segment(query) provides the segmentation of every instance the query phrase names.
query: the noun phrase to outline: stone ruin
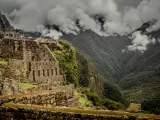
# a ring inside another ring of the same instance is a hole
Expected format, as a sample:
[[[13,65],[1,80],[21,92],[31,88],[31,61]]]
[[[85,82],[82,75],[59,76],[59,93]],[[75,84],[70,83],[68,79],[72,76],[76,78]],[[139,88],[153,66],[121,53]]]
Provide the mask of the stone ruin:
[[[1,39],[0,44],[0,57],[8,60],[11,70],[14,71],[15,78],[21,76],[20,81],[21,82],[26,82],[44,84],[51,84],[54,86],[64,85],[66,81],[65,76],[64,74],[60,74],[59,68],[59,64],[57,60],[54,56],[52,52],[52,51],[56,45],[56,42],[53,40],[41,38],[33,39],[27,37],[22,34],[11,32],[7,32],[9,33],[5,33],[3,38]]]
[[[48,37],[44,37],[36,38],[25,36],[22,31],[9,31],[5,32],[0,32],[0,58],[2,58],[6,60],[8,60],[8,66],[9,66],[12,73],[13,79],[19,82],[26,83],[35,84],[39,85],[38,90],[44,91],[42,90],[53,90],[58,89],[58,91],[65,91],[67,97],[68,99],[74,97],[74,85],[70,85],[72,86],[71,88],[69,84],[70,89],[68,91],[67,83],[65,75],[60,73],[58,60],[55,57],[52,52],[57,46],[57,41],[52,39]],[[29,91],[38,91],[35,89],[31,90]]]

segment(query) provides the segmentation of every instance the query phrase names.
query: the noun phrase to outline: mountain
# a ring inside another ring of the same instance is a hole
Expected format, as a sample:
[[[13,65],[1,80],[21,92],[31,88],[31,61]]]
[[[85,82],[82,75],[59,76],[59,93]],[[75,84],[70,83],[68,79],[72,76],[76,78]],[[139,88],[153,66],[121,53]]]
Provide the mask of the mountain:
[[[123,79],[123,72],[122,68],[123,64],[123,60],[121,57],[121,50],[124,49],[127,44],[128,42],[129,44],[128,37],[126,36],[122,36],[106,37],[102,37],[91,31],[84,31],[77,35],[68,34],[65,34],[62,38],[67,40],[81,52],[88,55],[96,66],[98,70],[101,74],[106,80],[107,81],[114,83],[117,83],[122,77]]]
[[[79,79],[72,81],[79,83],[83,87],[87,87],[94,90],[97,94],[101,93],[98,91],[103,91],[105,96],[110,99],[119,102],[123,103],[124,101],[119,90],[120,89],[126,99],[130,102],[142,103],[144,105],[149,102],[150,103],[155,100],[159,100],[160,92],[159,93],[160,83],[160,44],[158,41],[154,44],[147,45],[148,50],[143,53],[138,51],[126,52],[124,53],[121,51],[131,44],[131,39],[128,37],[131,35],[121,36],[118,35],[105,37],[100,36],[93,32],[89,30],[86,31],[82,31],[77,35],[69,34],[65,34],[62,38],[68,41],[81,53],[88,56],[87,58],[80,54],[76,56],[79,68],[80,68],[78,72],[79,76],[76,76]],[[153,20],[152,22],[145,23],[139,28],[134,31],[139,31],[143,34],[150,36],[148,37],[153,37],[157,40],[160,38],[159,34],[160,30],[148,33],[146,29],[155,24]],[[1,14],[1,20],[0,24],[1,28],[10,27],[10,25],[6,18]],[[101,83],[104,79],[105,81],[104,85],[100,83],[101,87],[98,86],[98,82]],[[119,88],[116,87],[110,83],[116,84]],[[69,67],[74,68],[74,65]],[[97,73],[96,68],[100,74]],[[92,61],[88,61],[88,57],[90,60]],[[68,76],[71,77],[75,78],[73,76]],[[67,75],[72,75],[71,73]],[[96,67],[95,69],[94,64]],[[67,53],[64,54],[67,55]],[[146,106],[143,107],[146,108]],[[32,35],[29,33],[28,34]]]
[[[65,73],[66,79],[68,83],[72,83],[83,93],[82,97],[87,96],[88,100],[92,101],[94,106],[97,106],[114,109],[119,109],[124,108],[124,105],[127,105],[127,101],[126,101],[117,87],[107,82],[104,82],[103,78],[100,75],[97,71],[96,68],[90,59],[85,55],[78,51],[78,53],[67,41],[61,40],[55,45],[57,46],[51,46],[54,47],[53,53],[59,62],[60,69],[61,73]],[[1,25],[4,32],[2,32],[2,36],[4,37],[3,33],[7,32],[8,31],[12,28],[8,21],[4,15],[1,15],[2,22],[0,24]],[[30,36],[38,37],[40,34],[37,32],[34,33],[30,32],[24,32],[25,35]],[[7,83],[7,88],[11,87]],[[19,29],[20,33],[24,31],[20,30]],[[3,80],[4,79],[0,80],[3,81]],[[19,30],[14,30],[17,31]]]
[[[5,16],[6,15],[2,15],[0,11],[0,29],[3,28],[12,28],[12,27],[9,22]]]
[[[131,35],[123,36],[118,36],[102,37],[90,31],[85,31],[83,32],[82,32],[78,35],[64,35],[64,37],[63,38],[67,40],[73,44],[79,51],[88,55],[94,63],[101,74],[105,79],[105,80],[118,85],[123,93],[126,99],[130,102],[142,103],[143,104],[145,100],[154,101],[158,99],[159,99],[160,94],[159,90],[160,88],[160,43],[157,40],[156,42],[155,44],[151,44],[147,46],[148,50],[143,53],[142,53],[138,51],[132,51],[124,53],[120,52],[127,46],[131,44],[131,39],[128,37]],[[160,39],[160,30],[148,33],[147,34],[146,29],[153,25],[153,22],[147,22],[149,23],[144,23],[141,27],[134,31],[141,31],[142,34],[145,34],[150,37],[154,37],[156,40]]]
[[[104,107],[110,109],[124,109],[124,105],[126,106],[129,104],[128,103],[124,98],[119,90],[113,85],[109,83],[104,81],[104,80],[101,76],[97,71],[96,68],[90,59],[85,55],[75,50],[67,41],[61,40],[59,42],[59,47],[56,48],[53,53],[54,53],[59,62],[61,72],[64,73],[65,73],[67,80],[68,81],[75,84],[77,86],[77,90],[83,95],[79,96],[80,98],[84,99],[84,97],[85,95],[87,99],[92,102],[94,106]]]

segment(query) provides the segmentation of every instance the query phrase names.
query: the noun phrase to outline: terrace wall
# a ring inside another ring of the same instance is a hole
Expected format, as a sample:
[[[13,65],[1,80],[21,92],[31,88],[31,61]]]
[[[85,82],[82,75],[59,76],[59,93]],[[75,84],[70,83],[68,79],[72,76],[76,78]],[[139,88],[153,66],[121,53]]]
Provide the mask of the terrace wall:
[[[149,120],[149,118],[142,118],[140,117],[138,118],[134,116],[128,116],[130,117],[124,116],[108,115],[97,115],[87,114],[71,113],[54,112],[50,111],[42,110],[29,109],[19,108],[9,108],[1,107],[0,110],[0,119],[3,120]]]
[[[46,91],[46,93],[34,95],[34,94],[30,96],[26,96],[21,98],[16,98],[14,101],[13,99],[13,103],[29,104],[38,105],[47,106],[49,105],[54,107],[55,106],[69,106],[67,105],[67,101],[66,92],[64,91],[58,91],[60,92],[56,92],[48,93]]]

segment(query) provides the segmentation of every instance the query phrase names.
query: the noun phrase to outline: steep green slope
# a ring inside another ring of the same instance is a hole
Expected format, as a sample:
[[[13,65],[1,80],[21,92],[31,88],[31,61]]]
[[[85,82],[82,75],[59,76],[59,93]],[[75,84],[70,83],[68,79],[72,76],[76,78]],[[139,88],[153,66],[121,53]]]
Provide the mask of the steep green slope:
[[[54,50],[53,53],[55,55],[59,62],[61,72],[62,72],[66,74],[66,78],[69,82],[74,83],[77,87],[78,85],[78,68],[76,58],[76,52],[74,48],[66,41],[62,40],[60,40],[58,45],[57,49]]]
[[[131,102],[137,102],[141,103],[144,100],[152,98],[159,93],[160,84],[159,83],[160,78],[158,66],[160,65],[160,43],[156,42],[155,44],[151,44],[147,46],[148,50],[143,53],[141,53],[138,51],[124,53],[120,52],[127,46],[131,44],[131,39],[128,38],[129,34],[128,36],[119,36],[101,37],[90,31],[85,31],[76,36],[72,35],[64,35],[64,38],[71,42],[77,49],[83,53],[87,54],[93,61],[93,62],[96,66],[97,69],[100,73],[105,79],[105,81],[109,81],[110,82],[115,83],[120,86],[122,91],[127,99]],[[141,28],[137,29],[148,35],[153,37],[157,40],[159,40],[160,36],[159,37],[160,30],[155,31],[147,34],[145,28],[149,26],[146,22]]]
[[[130,52],[129,55],[128,59],[125,63],[124,66],[125,72],[125,76],[124,78],[120,80],[119,85],[122,89],[122,91],[128,101],[133,102],[142,103],[143,105],[144,110],[146,110],[157,113],[157,111],[160,111],[160,108],[157,108],[155,104],[159,105],[155,102],[158,101],[160,101],[160,97],[156,97],[158,96],[160,96],[160,43],[158,42],[157,42],[154,44],[148,45],[148,50],[143,53],[137,52],[139,51],[134,52]],[[159,40],[160,35],[159,37],[160,30],[159,30],[146,34],[149,36],[153,37],[157,40]],[[152,109],[151,109],[149,110],[148,108],[149,103],[151,103]],[[142,27],[144,29],[141,29],[143,34],[146,25]]]
[[[70,42],[76,48],[82,53],[83,53],[89,56],[95,65],[98,71],[105,79],[105,81],[108,81],[113,83],[117,83],[123,76],[123,68],[122,70],[123,63],[123,59],[121,55],[121,50],[125,48],[126,44],[129,42],[127,36],[116,36],[104,37],[100,36],[95,33],[91,31],[82,31],[80,34],[76,35],[68,34],[69,35],[64,34],[63,38]]]
[[[88,100],[90,100],[93,104],[95,106],[105,107],[111,109],[120,109],[124,108],[124,105],[121,105],[127,103],[123,97],[122,96],[122,95],[116,87],[108,83],[105,83],[103,79],[98,73],[94,65],[93,64],[86,55],[84,55],[78,52],[66,41],[60,40],[59,43],[59,47],[55,50],[53,52],[56,56],[59,61],[61,72],[62,72],[66,73],[68,82],[74,83],[77,86],[78,92],[79,90],[82,95],[82,96],[86,96]]]
[[[103,88],[104,82],[103,80],[96,70],[95,66],[92,63],[87,56],[78,52],[77,53],[76,58],[77,56],[78,70],[78,81],[80,86],[83,87],[87,87],[91,89],[93,91],[97,93],[101,96],[103,96],[103,92],[101,92],[105,89]]]
[[[79,85],[82,87],[90,88],[91,92],[98,94],[98,96],[99,96],[105,100],[100,100],[101,104],[104,104],[108,102],[110,100],[106,100],[108,99],[121,103],[127,106],[128,104],[128,103],[124,98],[118,88],[112,84],[108,82],[104,81],[103,77],[101,77],[100,73],[99,75],[95,67],[92,62],[91,62],[87,56],[80,53],[77,53],[77,57],[79,72],[78,71],[79,79]],[[85,92],[88,93],[90,92]]]

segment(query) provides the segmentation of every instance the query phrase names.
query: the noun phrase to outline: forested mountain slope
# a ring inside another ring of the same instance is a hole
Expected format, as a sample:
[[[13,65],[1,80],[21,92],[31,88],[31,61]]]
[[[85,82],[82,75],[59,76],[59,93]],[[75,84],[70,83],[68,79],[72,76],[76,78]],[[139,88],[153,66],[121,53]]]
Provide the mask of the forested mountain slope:
[[[123,72],[122,68],[123,64],[123,60],[121,56],[121,50],[125,48],[126,44],[130,41],[128,41],[128,37],[124,36],[123,37],[119,36],[109,37],[104,37],[97,35],[97,34],[90,31],[84,31],[86,32],[81,32],[81,33],[77,35],[73,35],[69,34],[70,35],[64,35],[64,37],[63,38],[67,40],[73,44],[78,50],[88,55],[90,55],[89,56],[95,64],[98,70],[105,79],[105,80],[113,83],[117,83],[123,76]]]
[[[127,48],[125,47],[131,44],[131,39],[128,37],[131,35],[125,36],[119,36],[101,37],[90,31],[87,31],[83,32],[76,36],[74,35],[65,35],[64,38],[71,42],[71,43],[81,51],[86,54],[91,58],[102,75],[105,79],[105,80],[119,85],[128,101],[133,102],[137,102],[142,103],[144,100],[156,98],[157,99],[160,93],[160,44],[158,41],[160,38],[160,30],[155,31],[150,33],[146,33],[146,29],[150,26],[146,22],[143,26],[136,30],[142,32],[142,34],[146,34],[150,37],[154,37],[156,41],[157,42],[153,44],[149,44],[147,47],[148,49],[143,53],[142,53],[138,51],[131,51],[123,53],[122,54],[122,49],[123,49]]]

